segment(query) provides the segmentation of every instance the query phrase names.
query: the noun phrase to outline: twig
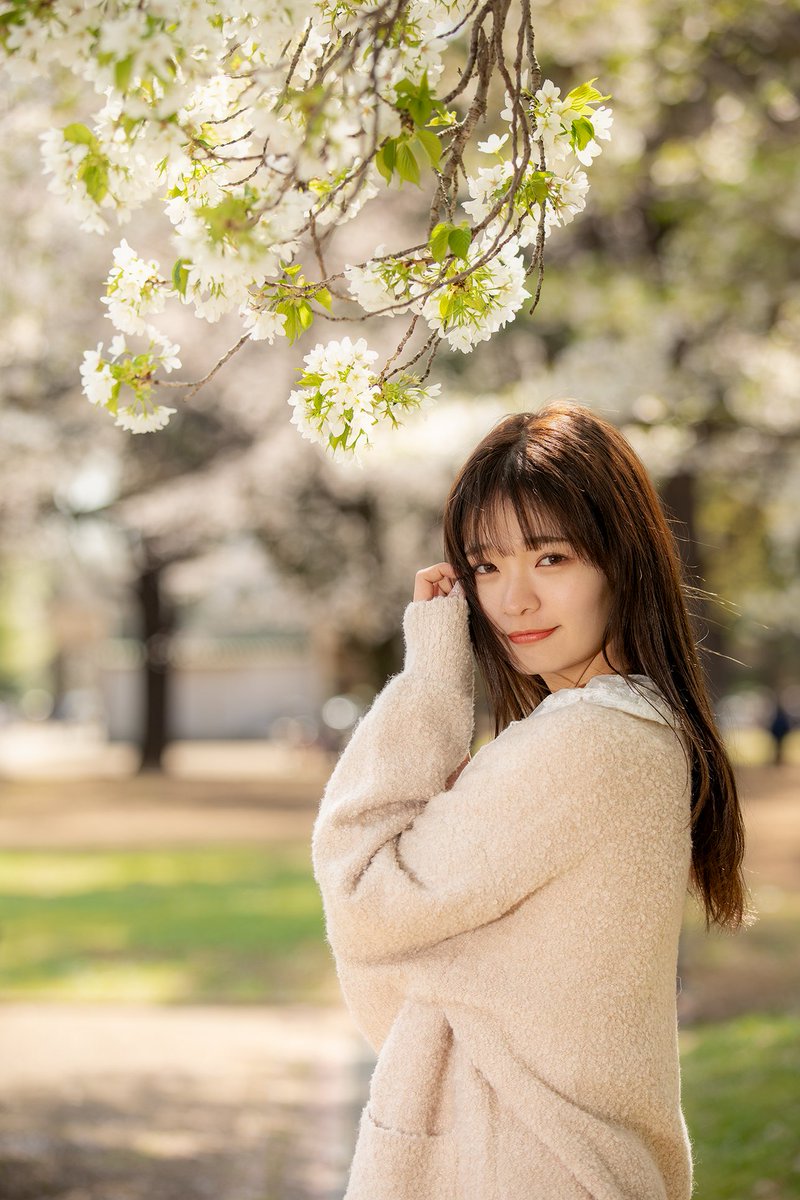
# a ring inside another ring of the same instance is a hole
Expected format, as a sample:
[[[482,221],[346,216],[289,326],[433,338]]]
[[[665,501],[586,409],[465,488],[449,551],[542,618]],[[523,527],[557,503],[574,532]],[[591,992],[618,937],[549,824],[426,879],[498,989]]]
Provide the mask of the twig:
[[[202,379],[193,383],[187,382],[170,381],[155,379],[152,382],[154,386],[167,387],[185,387],[189,389],[187,393],[180,398],[184,401],[189,400],[206,384],[215,376],[218,372],[250,339],[250,334],[248,330],[227,352]]]

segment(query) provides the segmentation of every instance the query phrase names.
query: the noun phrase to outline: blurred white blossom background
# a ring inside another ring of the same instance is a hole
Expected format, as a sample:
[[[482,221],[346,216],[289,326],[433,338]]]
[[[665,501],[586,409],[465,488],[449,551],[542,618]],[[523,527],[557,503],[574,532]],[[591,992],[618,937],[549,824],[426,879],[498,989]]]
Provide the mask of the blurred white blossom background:
[[[800,670],[800,453],[800,220],[798,15],[793,6],[732,4],[716,0],[602,0],[595,5],[542,0],[535,13],[537,51],[545,77],[562,96],[592,78],[613,107],[613,127],[597,122],[602,155],[583,149],[564,198],[572,221],[549,232],[541,302],[531,317],[520,264],[535,222],[491,266],[500,301],[480,324],[445,326],[430,299],[418,302],[420,321],[442,338],[434,373],[404,412],[401,428],[363,423],[372,445],[356,461],[335,461],[299,432],[313,433],[301,394],[344,372],[354,395],[375,386],[371,376],[398,346],[393,321],[346,322],[324,341],[313,327],[288,344],[285,315],[252,297],[252,278],[225,276],[224,301],[189,208],[213,201],[211,181],[198,177],[169,214],[191,268],[182,299],[149,282],[176,253],[134,160],[120,147],[119,187],[132,214],[124,231],[81,232],[67,184],[50,191],[42,174],[39,133],[84,118],[82,84],[66,88],[57,70],[9,78],[0,154],[5,220],[3,230],[0,547],[8,573],[31,561],[43,564],[53,585],[107,604],[113,621],[133,627],[137,606],[130,587],[149,562],[161,564],[160,585],[182,611],[177,587],[181,566],[244,543],[280,577],[296,613],[319,624],[373,687],[397,663],[399,619],[418,568],[442,556],[438,518],[447,486],[467,452],[500,416],[570,395],[617,422],[649,466],[676,524],[690,579],[712,595],[694,602],[715,692],[792,683]],[[380,256],[426,239],[415,187],[387,188],[378,176],[365,190],[357,221],[335,232],[329,266],[365,310],[413,303]],[[187,402],[170,391],[166,427],[138,439],[127,435],[147,418],[134,408],[116,428],[86,398],[102,401],[115,366],[130,359],[132,340],[163,367],[197,380],[243,335],[247,343],[215,378]],[[459,202],[470,222],[481,219],[511,163],[501,94],[493,115],[483,123]],[[6,694],[47,676],[47,655],[4,672]],[[46,159],[63,183],[72,149],[48,134]],[[467,52],[456,36],[446,47],[447,71]],[[74,47],[68,38],[50,48],[64,68]],[[126,48],[124,22],[109,33],[115,54]],[[194,95],[196,122],[219,97]],[[591,166],[592,188],[584,208],[579,175]],[[91,529],[112,549],[88,553]],[[283,213],[287,238],[301,214]],[[261,132],[279,138],[265,112]],[[97,205],[76,214],[94,224]],[[119,331],[110,340],[106,310]],[[349,429],[360,430],[356,403]]]

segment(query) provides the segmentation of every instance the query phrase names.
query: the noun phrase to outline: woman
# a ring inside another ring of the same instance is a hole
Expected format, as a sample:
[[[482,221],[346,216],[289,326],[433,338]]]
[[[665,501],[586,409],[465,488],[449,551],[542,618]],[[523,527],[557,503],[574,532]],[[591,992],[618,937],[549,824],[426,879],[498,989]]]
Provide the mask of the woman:
[[[681,1109],[676,1009],[677,948],[687,887],[691,886],[711,923],[734,928],[749,920],[742,868],[744,832],[733,772],[713,718],[687,615],[675,543],[645,468],[617,429],[581,405],[560,403],[503,419],[474,450],[452,486],[444,510],[445,561],[420,571],[404,619],[406,654],[403,672],[389,681],[357,728],[329,780],[313,833],[312,856],[341,987],[354,1019],[378,1054],[350,1173],[345,1200],[687,1200],[692,1190],[691,1146]],[[473,728],[473,648],[495,716],[496,736],[469,761]]]

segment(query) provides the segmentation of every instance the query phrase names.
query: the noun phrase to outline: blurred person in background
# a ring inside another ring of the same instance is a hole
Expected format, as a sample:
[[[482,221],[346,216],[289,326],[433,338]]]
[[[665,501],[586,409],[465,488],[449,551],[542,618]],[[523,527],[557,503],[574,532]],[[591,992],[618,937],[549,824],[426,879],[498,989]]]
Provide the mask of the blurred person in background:
[[[786,738],[793,728],[793,722],[779,695],[775,695],[767,724],[767,728],[773,740],[774,747],[773,758],[773,765],[782,765],[784,761],[784,746]]]

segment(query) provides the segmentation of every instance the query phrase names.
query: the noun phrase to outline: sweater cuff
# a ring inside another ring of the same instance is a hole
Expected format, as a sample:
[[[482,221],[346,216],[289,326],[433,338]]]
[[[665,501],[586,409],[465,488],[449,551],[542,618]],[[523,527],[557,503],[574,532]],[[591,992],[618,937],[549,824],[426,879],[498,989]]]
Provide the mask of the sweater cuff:
[[[447,687],[472,695],[474,686],[474,672],[468,620],[469,613],[467,600],[461,595],[451,595],[410,602],[405,610],[403,622],[406,649],[404,670],[417,675],[421,674],[438,679]]]

